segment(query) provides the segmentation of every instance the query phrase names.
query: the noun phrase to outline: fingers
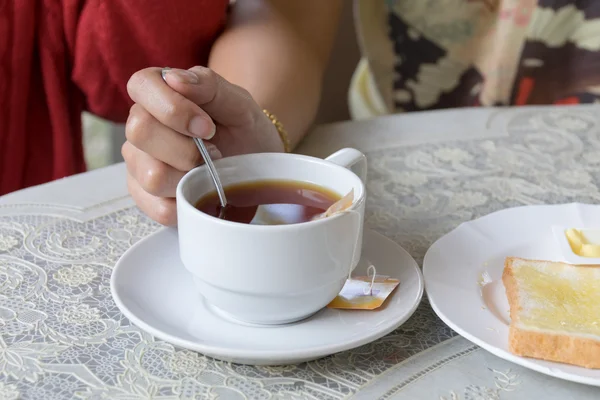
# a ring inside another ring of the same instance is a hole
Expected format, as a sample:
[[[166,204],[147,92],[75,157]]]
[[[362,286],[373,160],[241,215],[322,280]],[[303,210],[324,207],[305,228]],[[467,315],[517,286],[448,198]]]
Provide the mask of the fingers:
[[[156,159],[180,171],[187,171],[201,164],[203,160],[192,138],[180,134],[174,130],[162,124],[140,105],[134,104],[131,109],[130,113],[126,126],[126,136],[128,141],[138,149],[150,155]],[[219,151],[213,143],[204,143],[214,159],[217,159],[222,157]]]
[[[175,131],[188,136],[210,139],[214,136],[216,129],[215,125],[210,116],[197,104],[171,88],[163,81],[160,68],[147,68],[134,73],[127,84],[128,93],[132,100],[144,108],[159,122]],[[186,74],[179,74],[180,78],[185,80],[188,84],[192,85],[198,82],[198,77],[193,73],[189,73],[185,78],[181,78]]]
[[[139,184],[145,191],[155,196],[164,197],[175,197],[177,185],[181,179],[187,172],[177,169],[166,163],[139,149],[129,142],[126,142],[122,147],[122,155],[124,159],[129,173]],[[221,157],[213,157],[216,159]]]
[[[122,154],[127,166],[128,189],[137,206],[152,219],[164,225],[170,226],[176,223],[176,213],[175,200],[177,185],[187,171],[181,171],[143,151],[128,141],[122,146]],[[208,142],[207,147],[217,149]],[[213,158],[221,158],[219,154]]]
[[[127,141],[122,148],[122,154],[127,166],[128,173],[137,181],[139,186],[145,191],[153,196],[164,197],[175,197],[176,189],[178,183],[185,174],[185,172],[178,170],[163,162],[140,150]]]
[[[127,183],[129,192],[137,205],[147,216],[159,223],[166,226],[175,226],[177,222],[176,205],[175,199],[171,198],[157,197],[152,195],[144,190],[136,179],[128,173],[127,178]]]
[[[247,126],[252,123],[258,106],[254,101],[248,91],[227,81],[209,68],[197,66],[189,70],[173,69],[166,73],[165,79],[169,86],[185,97],[189,99],[206,111],[215,121],[227,126]],[[196,79],[191,78],[193,75]]]

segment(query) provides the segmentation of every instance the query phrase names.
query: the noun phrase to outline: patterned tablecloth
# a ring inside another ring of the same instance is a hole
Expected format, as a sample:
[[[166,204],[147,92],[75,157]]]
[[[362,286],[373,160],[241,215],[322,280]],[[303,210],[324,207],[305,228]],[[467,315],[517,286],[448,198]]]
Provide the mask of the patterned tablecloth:
[[[512,365],[478,348],[455,334],[437,318],[425,300],[411,319],[391,334],[371,344],[307,364],[282,367],[250,367],[216,361],[162,342],[139,330],[120,314],[110,295],[109,282],[112,267],[124,250],[159,227],[139,212],[126,195],[123,165],[119,165],[0,197],[0,399],[286,399],[474,399],[591,399],[600,396],[599,389],[561,381]],[[600,114],[597,105],[560,108],[488,109],[446,111],[388,117],[365,122],[343,123],[318,128],[300,151],[321,156],[348,145],[365,151],[369,159],[369,182],[368,225],[402,244],[420,262],[430,243],[460,223],[505,207],[540,203],[593,202],[600,200]]]

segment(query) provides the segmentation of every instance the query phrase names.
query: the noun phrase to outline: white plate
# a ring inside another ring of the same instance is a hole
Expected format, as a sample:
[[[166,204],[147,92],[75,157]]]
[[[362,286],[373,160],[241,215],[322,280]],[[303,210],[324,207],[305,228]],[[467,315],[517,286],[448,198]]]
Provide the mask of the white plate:
[[[366,274],[366,259],[376,266],[378,274],[388,275],[401,281],[400,285],[387,300],[383,307],[376,311],[361,311],[324,309],[308,319],[294,324],[270,327],[243,325],[224,318],[205,302],[197,290],[179,258],[177,231],[172,229],[163,229],[139,242],[126,252],[115,266],[111,279],[111,292],[118,307],[127,318],[144,331],[175,345],[197,351],[213,358],[240,363],[259,365],[278,365],[304,362],[360,346],[377,339],[391,332],[407,320],[417,308],[423,293],[423,279],[417,264],[411,256],[396,243],[373,231],[365,231],[363,256],[355,274]]]
[[[552,225],[589,228],[600,227],[600,207],[592,205],[568,204],[567,205],[518,207],[497,212],[461,225],[434,243],[428,251],[424,259],[423,269],[428,297],[435,312],[447,325],[469,340],[500,357],[533,370],[562,379],[591,385],[600,386],[600,370],[592,370],[579,367],[516,356],[508,351],[509,307],[501,277],[503,270],[505,257],[510,256],[546,260],[562,260],[562,253],[553,236]]]

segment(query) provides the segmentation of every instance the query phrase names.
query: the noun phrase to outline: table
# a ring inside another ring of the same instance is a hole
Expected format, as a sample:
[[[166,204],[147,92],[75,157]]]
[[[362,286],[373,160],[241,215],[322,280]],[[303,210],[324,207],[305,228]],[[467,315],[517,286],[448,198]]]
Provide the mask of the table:
[[[129,323],[119,312],[110,296],[109,279],[113,265],[128,247],[159,228],[136,209],[126,192],[124,165],[117,165],[0,197],[0,399],[249,399],[422,399],[461,400],[598,398],[600,389],[556,380],[505,362],[456,335],[437,318],[425,300],[406,324],[376,343],[306,364],[281,367],[252,367],[219,362],[155,339]],[[304,142],[299,152],[323,156],[348,145],[363,150],[369,158],[367,224],[401,244],[421,263],[425,251],[434,240],[463,222],[502,208],[527,204],[600,201],[600,114],[596,105],[583,106],[467,109],[408,114],[318,127]]]

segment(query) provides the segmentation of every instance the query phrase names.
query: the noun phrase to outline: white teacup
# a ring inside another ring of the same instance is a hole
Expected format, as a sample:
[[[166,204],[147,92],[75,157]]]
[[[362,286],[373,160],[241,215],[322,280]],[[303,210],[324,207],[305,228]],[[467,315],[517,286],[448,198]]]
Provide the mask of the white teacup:
[[[346,212],[319,220],[287,225],[249,225],[219,219],[197,210],[194,205],[203,196],[215,190],[206,167],[195,168],[183,177],[177,188],[178,235],[182,263],[193,276],[201,294],[214,307],[235,320],[257,324],[280,324],[294,322],[308,317],[327,305],[339,293],[349,274],[356,266],[360,258],[366,194],[364,183],[366,176],[366,157],[358,150],[347,148],[339,151],[324,160],[296,154],[265,153],[236,156],[214,162],[224,186],[245,182],[276,179],[310,182],[344,195],[354,189],[354,201],[352,207]]]

